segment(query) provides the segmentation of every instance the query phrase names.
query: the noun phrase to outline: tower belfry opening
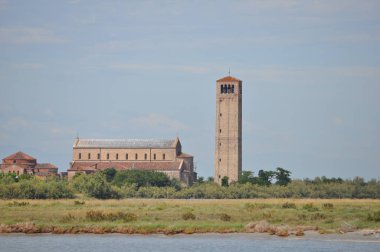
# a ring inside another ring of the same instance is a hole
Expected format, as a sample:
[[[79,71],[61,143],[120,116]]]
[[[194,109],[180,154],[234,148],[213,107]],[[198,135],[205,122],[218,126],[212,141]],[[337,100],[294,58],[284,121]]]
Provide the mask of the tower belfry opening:
[[[242,81],[232,76],[227,76],[216,81],[216,129],[215,146],[214,169],[214,181],[220,184],[224,177],[228,177],[229,182],[237,181],[239,178],[242,171]]]

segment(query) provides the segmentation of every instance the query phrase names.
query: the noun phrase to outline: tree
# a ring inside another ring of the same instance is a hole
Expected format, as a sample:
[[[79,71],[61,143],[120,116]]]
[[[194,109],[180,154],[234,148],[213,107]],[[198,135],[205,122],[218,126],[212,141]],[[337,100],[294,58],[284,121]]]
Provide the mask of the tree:
[[[108,168],[102,171],[105,174],[107,182],[109,182],[113,181],[114,178],[117,172],[118,171],[114,168]]]
[[[254,184],[256,182],[256,178],[254,176],[252,171],[243,171],[240,177],[239,178],[238,183],[242,184],[251,183],[249,184]]]
[[[268,186],[272,184],[272,180],[275,175],[275,172],[273,171],[268,171],[260,170],[258,173],[258,179],[257,183],[260,185],[263,185]]]
[[[229,185],[229,177],[225,176],[224,176],[221,181],[221,185],[224,187],[228,187]]]
[[[276,184],[279,185],[284,186],[288,185],[291,181],[290,176],[291,172],[280,167],[279,166],[276,170],[275,175],[276,181],[277,179]]]

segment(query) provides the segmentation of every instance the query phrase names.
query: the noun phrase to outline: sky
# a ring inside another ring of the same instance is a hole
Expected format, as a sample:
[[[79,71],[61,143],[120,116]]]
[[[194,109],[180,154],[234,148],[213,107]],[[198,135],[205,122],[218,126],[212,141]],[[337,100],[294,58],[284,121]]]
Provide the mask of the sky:
[[[162,139],[180,137],[184,152],[194,155],[198,174],[204,177],[212,176],[215,135],[215,82],[228,74],[230,68],[231,75],[243,80],[243,170],[252,171],[256,174],[260,169],[273,170],[279,167],[292,171],[292,178],[313,178],[317,176],[352,178],[356,176],[380,179],[380,1],[375,0],[245,1],[201,0],[185,1],[107,0],[0,0],[0,158],[5,157],[17,151],[22,151],[35,157],[40,162],[49,162],[58,166],[61,171],[66,171],[72,158],[72,146],[75,138],[157,138]]]

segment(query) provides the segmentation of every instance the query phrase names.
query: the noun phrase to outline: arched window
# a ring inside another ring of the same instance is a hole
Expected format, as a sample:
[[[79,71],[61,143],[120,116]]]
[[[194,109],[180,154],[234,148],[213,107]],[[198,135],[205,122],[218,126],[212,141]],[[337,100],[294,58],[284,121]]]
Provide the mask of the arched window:
[[[79,153],[79,159],[81,159],[81,153]]]
[[[225,83],[223,90],[224,93],[227,93],[227,85]]]
[[[90,161],[91,157],[91,154],[89,152],[88,154],[88,158]]]
[[[147,160],[147,154],[144,154],[144,159]]]
[[[128,152],[125,157],[126,160],[128,160]]]
[[[163,160],[165,160],[166,156],[167,155],[163,154]]]
[[[231,93],[234,93],[234,85],[232,85],[231,89]]]
[[[156,154],[153,155],[154,160],[156,160]]]
[[[228,89],[227,93],[231,93],[231,85],[229,84],[227,89]]]
[[[99,161],[100,157],[100,153],[97,154],[97,158]]]
[[[117,152],[116,156],[116,160],[120,159],[119,158],[119,154]]]
[[[220,91],[223,95],[223,85],[221,85],[220,87],[221,89]]]
[[[110,158],[110,154],[108,152],[107,154],[107,160],[111,159]]]
[[[135,160],[138,160],[138,154],[136,152],[135,156]]]

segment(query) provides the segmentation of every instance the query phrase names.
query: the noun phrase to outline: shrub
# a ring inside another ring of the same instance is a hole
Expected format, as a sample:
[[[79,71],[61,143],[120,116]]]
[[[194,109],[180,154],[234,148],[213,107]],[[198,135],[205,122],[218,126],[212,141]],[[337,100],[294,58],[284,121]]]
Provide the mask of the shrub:
[[[75,200],[74,203],[74,205],[85,205],[85,201],[81,201]]]
[[[70,213],[62,217],[62,222],[70,222],[76,220],[76,217]]]
[[[331,203],[324,203],[323,206],[324,209],[328,210],[332,210],[334,207],[335,206]]]
[[[227,214],[223,213],[224,214],[221,214],[220,218],[222,221],[226,221],[226,222],[231,220],[231,216]]]
[[[30,203],[28,202],[21,202],[13,201],[12,203],[8,203],[8,206],[12,207],[13,206],[20,207],[30,205]]]
[[[287,209],[296,209],[296,207],[295,203],[291,203],[287,202],[283,204],[282,207],[282,208]]]
[[[186,212],[188,213],[184,213],[182,216],[182,219],[185,220],[195,220],[195,218],[196,218],[194,214],[190,212]]]
[[[309,211],[310,212],[316,211],[320,210],[316,207],[315,207],[313,203],[309,203],[303,206],[304,211],[305,210]]]
[[[376,211],[378,212],[375,212],[372,214],[369,213],[367,219],[369,221],[376,221],[376,222],[380,221],[380,211]]]

